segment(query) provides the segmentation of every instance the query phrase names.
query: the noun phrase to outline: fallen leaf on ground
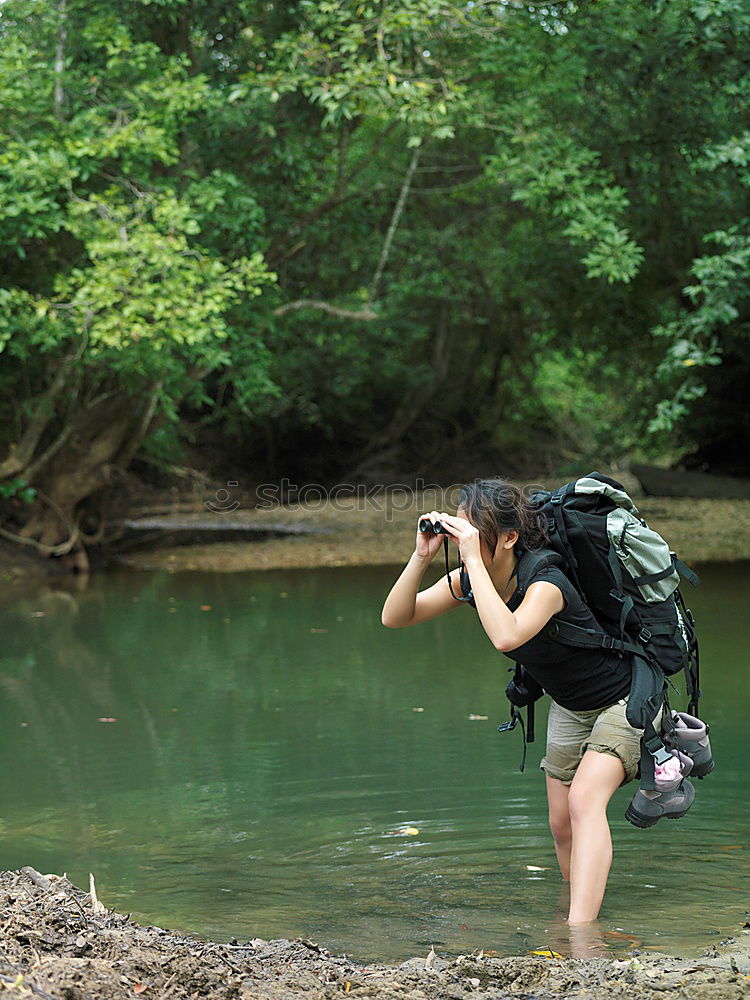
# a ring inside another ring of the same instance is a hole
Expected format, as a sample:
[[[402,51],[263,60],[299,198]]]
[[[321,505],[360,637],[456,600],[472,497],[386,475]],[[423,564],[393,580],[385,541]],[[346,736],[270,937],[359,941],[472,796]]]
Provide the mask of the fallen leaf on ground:
[[[550,960],[555,959],[562,959],[563,957],[561,954],[551,949],[537,949],[529,952],[529,955],[536,955]]]
[[[149,986],[140,982],[136,982],[133,987],[133,993],[138,994],[143,993]]]

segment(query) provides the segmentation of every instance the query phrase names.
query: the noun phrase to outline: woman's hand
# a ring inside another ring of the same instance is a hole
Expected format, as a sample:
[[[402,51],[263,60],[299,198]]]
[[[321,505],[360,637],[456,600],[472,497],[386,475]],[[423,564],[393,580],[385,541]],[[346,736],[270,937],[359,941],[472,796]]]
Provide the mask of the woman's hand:
[[[419,524],[423,519],[427,519],[433,524],[437,521],[441,520],[441,516],[436,510],[420,515],[417,526],[416,543],[416,554],[420,557],[432,560],[437,553],[442,544],[443,536],[432,532],[423,532],[419,530]]]
[[[443,512],[438,515],[438,519],[450,530],[453,541],[458,545],[461,561],[468,565],[472,561],[482,561],[480,535],[478,529],[465,518],[457,517]]]

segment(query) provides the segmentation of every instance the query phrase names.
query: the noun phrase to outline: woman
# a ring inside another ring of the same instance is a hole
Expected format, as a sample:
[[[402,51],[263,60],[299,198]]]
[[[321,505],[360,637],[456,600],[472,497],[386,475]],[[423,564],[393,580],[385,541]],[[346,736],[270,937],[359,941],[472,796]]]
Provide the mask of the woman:
[[[419,587],[425,571],[443,543],[440,534],[417,531],[415,551],[387,598],[382,611],[382,624],[395,629],[417,624],[456,609],[461,603],[450,590],[471,597],[485,631],[496,649],[519,661],[552,698],[549,716],[546,753],[540,765],[546,775],[550,825],[562,877],[570,883],[570,924],[593,922],[599,913],[612,860],[612,845],[606,810],[615,789],[635,777],[640,757],[640,731],[631,727],[624,716],[631,678],[629,667],[615,653],[560,645],[547,635],[545,627],[553,618],[600,630],[598,624],[562,571],[554,565],[540,570],[519,592],[516,571],[522,552],[543,547],[547,533],[518,487],[502,479],[479,480],[463,488],[457,515],[434,511],[421,516],[434,524],[439,520],[458,547],[463,571],[456,570],[450,575],[451,587],[443,579],[420,593]]]

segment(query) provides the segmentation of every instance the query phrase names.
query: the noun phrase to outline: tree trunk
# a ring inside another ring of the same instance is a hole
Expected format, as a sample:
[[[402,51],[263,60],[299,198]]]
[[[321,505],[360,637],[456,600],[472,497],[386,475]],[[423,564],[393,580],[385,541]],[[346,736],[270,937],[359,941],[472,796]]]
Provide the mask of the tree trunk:
[[[112,472],[119,455],[133,456],[133,436],[143,439],[144,416],[138,413],[134,400],[118,393],[101,400],[92,407],[79,411],[68,439],[55,455],[37,482],[39,499],[30,518],[19,532],[22,537],[36,540],[44,546],[55,546],[68,539],[77,531],[78,510],[82,501],[110,483]],[[72,568],[82,572],[89,568],[84,544],[75,544],[67,560]]]

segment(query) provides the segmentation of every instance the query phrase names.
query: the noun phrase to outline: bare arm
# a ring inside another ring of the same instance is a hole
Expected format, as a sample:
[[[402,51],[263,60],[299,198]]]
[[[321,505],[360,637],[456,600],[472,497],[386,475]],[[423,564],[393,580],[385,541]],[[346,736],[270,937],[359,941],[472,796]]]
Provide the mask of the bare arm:
[[[518,608],[513,613],[502,600],[495,589],[484,565],[480,560],[478,565],[466,565],[471,577],[474,597],[480,619],[487,635],[497,650],[505,652],[518,648],[540,632],[553,616],[564,609],[564,601],[561,591],[552,583],[541,581],[531,584]]]
[[[445,577],[420,593],[419,588],[425,572],[442,545],[442,536],[429,533],[425,534],[418,532],[415,551],[387,597],[381,615],[382,624],[390,628],[402,628],[429,620],[450,611],[461,603],[453,599]],[[451,575],[451,581],[454,591],[458,594],[459,574],[457,569]],[[431,513],[430,518],[437,519],[436,511]]]
[[[564,609],[564,598],[558,587],[546,581],[538,581],[529,587],[519,607],[513,612],[509,609],[496,590],[481,556],[478,530],[465,519],[440,514],[442,521],[451,529],[458,542],[462,557],[471,580],[473,594],[479,616],[486,633],[497,650],[505,652],[518,648],[541,631],[553,615]]]
[[[381,618],[383,625],[390,628],[402,628],[435,618],[459,606],[461,602],[457,601],[452,597],[445,577],[420,593],[418,589],[429,561],[425,563],[414,553],[390,592],[383,607]],[[451,573],[451,582],[455,592],[459,593],[458,569]]]

